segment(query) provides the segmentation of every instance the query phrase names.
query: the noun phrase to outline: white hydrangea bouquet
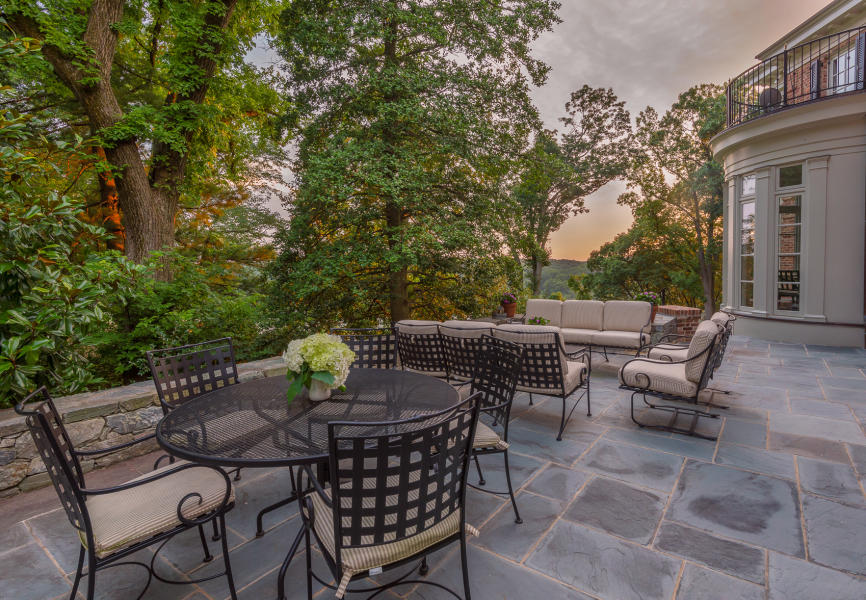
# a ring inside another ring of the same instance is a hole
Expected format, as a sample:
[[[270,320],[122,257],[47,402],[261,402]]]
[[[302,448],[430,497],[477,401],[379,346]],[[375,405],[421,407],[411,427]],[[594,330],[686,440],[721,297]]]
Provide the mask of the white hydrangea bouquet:
[[[290,382],[286,397],[290,403],[306,386],[311,400],[323,400],[328,398],[333,388],[345,389],[343,386],[355,357],[354,353],[338,336],[320,333],[305,338],[291,341],[282,357],[287,364],[287,377]]]

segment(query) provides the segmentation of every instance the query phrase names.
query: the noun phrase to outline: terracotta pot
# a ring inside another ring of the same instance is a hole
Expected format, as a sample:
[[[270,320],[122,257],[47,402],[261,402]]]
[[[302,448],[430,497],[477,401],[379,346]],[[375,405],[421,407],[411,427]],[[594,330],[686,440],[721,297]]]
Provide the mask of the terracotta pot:
[[[515,315],[516,307],[516,303],[503,303],[502,306],[505,313],[508,318],[513,318]]]
[[[658,309],[658,305],[654,304],[652,304],[651,312],[651,316],[650,323],[652,324],[655,320]]]

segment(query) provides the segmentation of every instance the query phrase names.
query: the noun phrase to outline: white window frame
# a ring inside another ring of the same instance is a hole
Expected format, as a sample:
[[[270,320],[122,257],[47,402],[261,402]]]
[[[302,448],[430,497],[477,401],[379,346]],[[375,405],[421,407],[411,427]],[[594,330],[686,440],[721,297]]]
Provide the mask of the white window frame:
[[[757,262],[756,248],[757,236],[757,222],[752,223],[752,253],[744,255],[742,251],[743,245],[743,208],[745,204],[751,203],[754,215],[757,216],[757,198],[754,186],[750,194],[743,194],[744,188],[744,179],[748,177],[754,178],[755,174],[741,175],[738,187],[738,197],[736,219],[736,258],[736,305],[739,309],[747,311],[755,311],[756,282],[755,278]],[[742,260],[744,256],[752,256],[752,280],[742,280]],[[752,300],[751,305],[744,305],[743,300],[743,283],[752,283]]]
[[[846,51],[841,53],[830,61],[830,90],[834,93],[842,93],[852,91],[857,89],[858,78],[857,77],[857,49],[855,44]]]

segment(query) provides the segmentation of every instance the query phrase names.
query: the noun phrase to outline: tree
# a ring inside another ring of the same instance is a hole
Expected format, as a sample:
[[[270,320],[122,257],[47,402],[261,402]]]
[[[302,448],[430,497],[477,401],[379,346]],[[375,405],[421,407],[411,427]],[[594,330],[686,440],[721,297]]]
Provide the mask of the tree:
[[[532,148],[525,155],[519,180],[511,192],[514,207],[508,237],[514,252],[529,265],[530,287],[533,295],[539,295],[542,268],[549,263],[549,238],[569,217],[586,211],[585,198],[610,181],[623,174],[628,165],[631,130],[629,114],[612,90],[585,86],[572,93],[565,106],[566,116],[560,119],[564,127],[563,134],[550,130],[539,133]]]
[[[356,0],[336,3],[323,0],[297,0],[282,14],[278,48],[291,74],[287,91],[299,114],[297,132],[300,137],[292,201],[287,206],[291,219],[289,228],[277,236],[280,253],[272,271],[279,282],[275,300],[306,323],[363,322],[382,318],[400,320],[413,313],[448,316],[492,307],[491,298],[502,290],[507,260],[501,257],[495,215],[503,197],[503,181],[539,120],[528,96],[528,84],[542,85],[548,68],[530,55],[529,44],[556,21],[554,0],[432,0],[422,3],[399,0]]]
[[[272,87],[276,73],[247,66],[242,60],[256,34],[266,31],[275,21],[278,3],[267,0],[50,0],[38,3],[27,0],[9,0],[3,4],[2,15],[15,35],[39,41],[41,53],[3,71],[4,81],[14,87],[18,96],[9,102],[21,113],[49,113],[45,136],[56,137],[86,128],[95,141],[91,171],[99,175],[101,202],[111,214],[101,220],[115,225],[115,247],[123,247],[128,257],[141,263],[151,251],[174,245],[175,220],[181,205],[195,205],[202,189],[240,180],[266,156],[279,157],[281,142],[268,120],[286,109]],[[122,237],[117,226],[122,217]]]
[[[630,191],[620,197],[619,202],[636,208],[647,203],[658,207],[688,233],[688,245],[693,248],[696,261],[694,271],[702,286],[705,318],[709,318],[717,304],[717,283],[721,259],[721,223],[724,176],[722,166],[714,160],[708,141],[723,128],[725,121],[725,100],[721,86],[702,84],[693,87],[680,95],[676,102],[661,118],[651,106],[641,112],[637,120],[636,138],[638,153],[628,175]]]

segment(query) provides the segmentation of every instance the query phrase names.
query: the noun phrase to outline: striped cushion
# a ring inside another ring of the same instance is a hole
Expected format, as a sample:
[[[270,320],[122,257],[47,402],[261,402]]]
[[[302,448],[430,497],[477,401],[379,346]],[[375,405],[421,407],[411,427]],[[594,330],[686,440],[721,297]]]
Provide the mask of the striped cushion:
[[[87,497],[86,505],[91,519],[96,556],[102,558],[120,550],[181,525],[177,515],[177,505],[183,497],[194,492],[202,495],[201,503],[197,498],[188,499],[183,505],[184,517],[194,519],[220,507],[226,493],[226,480],[212,468],[196,467],[183,470],[158,480],[125,490]],[[137,481],[177,467],[179,462],[161,468],[129,481]],[[80,532],[82,544],[86,546],[86,535]],[[234,502],[234,490],[232,489],[229,502]]]
[[[394,542],[358,547],[341,548],[341,554],[343,574],[336,595],[337,599],[343,597],[349,582],[353,576],[378,567],[383,567],[413,556],[459,532],[460,528],[460,511],[455,511],[443,520],[416,535]],[[318,493],[311,493],[315,532],[325,551],[333,558],[335,555],[335,533],[333,523],[333,512]],[[478,536],[478,530],[466,523],[466,533]],[[363,502],[364,508],[373,508],[375,501],[372,497]],[[388,486],[397,486],[397,476],[388,477]],[[369,544],[371,540],[362,538],[361,543]],[[369,525],[373,526],[372,517],[362,517],[371,521]],[[392,515],[389,519],[397,519]]]
[[[683,361],[687,359],[688,347],[670,344],[659,344],[651,349],[648,354],[648,357],[652,359],[670,361]]]
[[[395,329],[404,333],[425,334],[438,333],[439,321],[417,320],[400,320],[395,325]]]
[[[711,316],[711,320],[721,326],[726,326],[730,320],[731,316],[724,312],[719,311],[715,313]]]
[[[567,361],[567,366],[568,370],[565,375],[565,394],[568,395],[586,380],[587,366],[583,361]],[[516,389],[523,392],[545,394],[550,393],[559,395],[563,389],[559,386],[543,388],[539,387],[531,387],[517,384]]]
[[[564,328],[579,329],[602,330],[604,321],[604,309],[605,303],[601,301],[589,300],[569,300],[562,303],[562,316],[560,326]]]
[[[495,448],[499,450],[504,450],[509,447],[508,443],[502,440],[500,436],[491,428],[479,420],[477,423],[475,436],[473,440],[473,448]]]
[[[625,348],[639,348],[642,342],[647,343],[651,337],[647,333],[642,334],[636,331],[607,330],[594,333],[591,339],[593,345],[599,346]]]
[[[659,361],[633,360],[624,364],[619,373],[619,379],[622,384],[633,387],[644,387],[657,392],[690,398],[696,396],[698,389],[697,384],[685,378],[685,364],[675,364]]]
[[[647,327],[650,319],[651,311],[651,303],[640,301],[622,301],[612,300],[605,302],[604,310],[604,330],[638,332]]]
[[[704,367],[713,350],[701,354],[713,341],[719,330],[719,326],[711,320],[707,320],[700,323],[695,332],[688,347],[687,359],[691,359],[686,364],[686,376],[691,382],[699,383]]]
[[[600,330],[590,329],[568,328],[563,328],[561,331],[562,337],[565,343],[588,345],[592,343],[592,337]]]
[[[527,299],[525,316],[526,320],[535,317],[542,317],[549,321],[548,325],[560,327],[561,321],[562,302],[557,300],[545,299]]]

